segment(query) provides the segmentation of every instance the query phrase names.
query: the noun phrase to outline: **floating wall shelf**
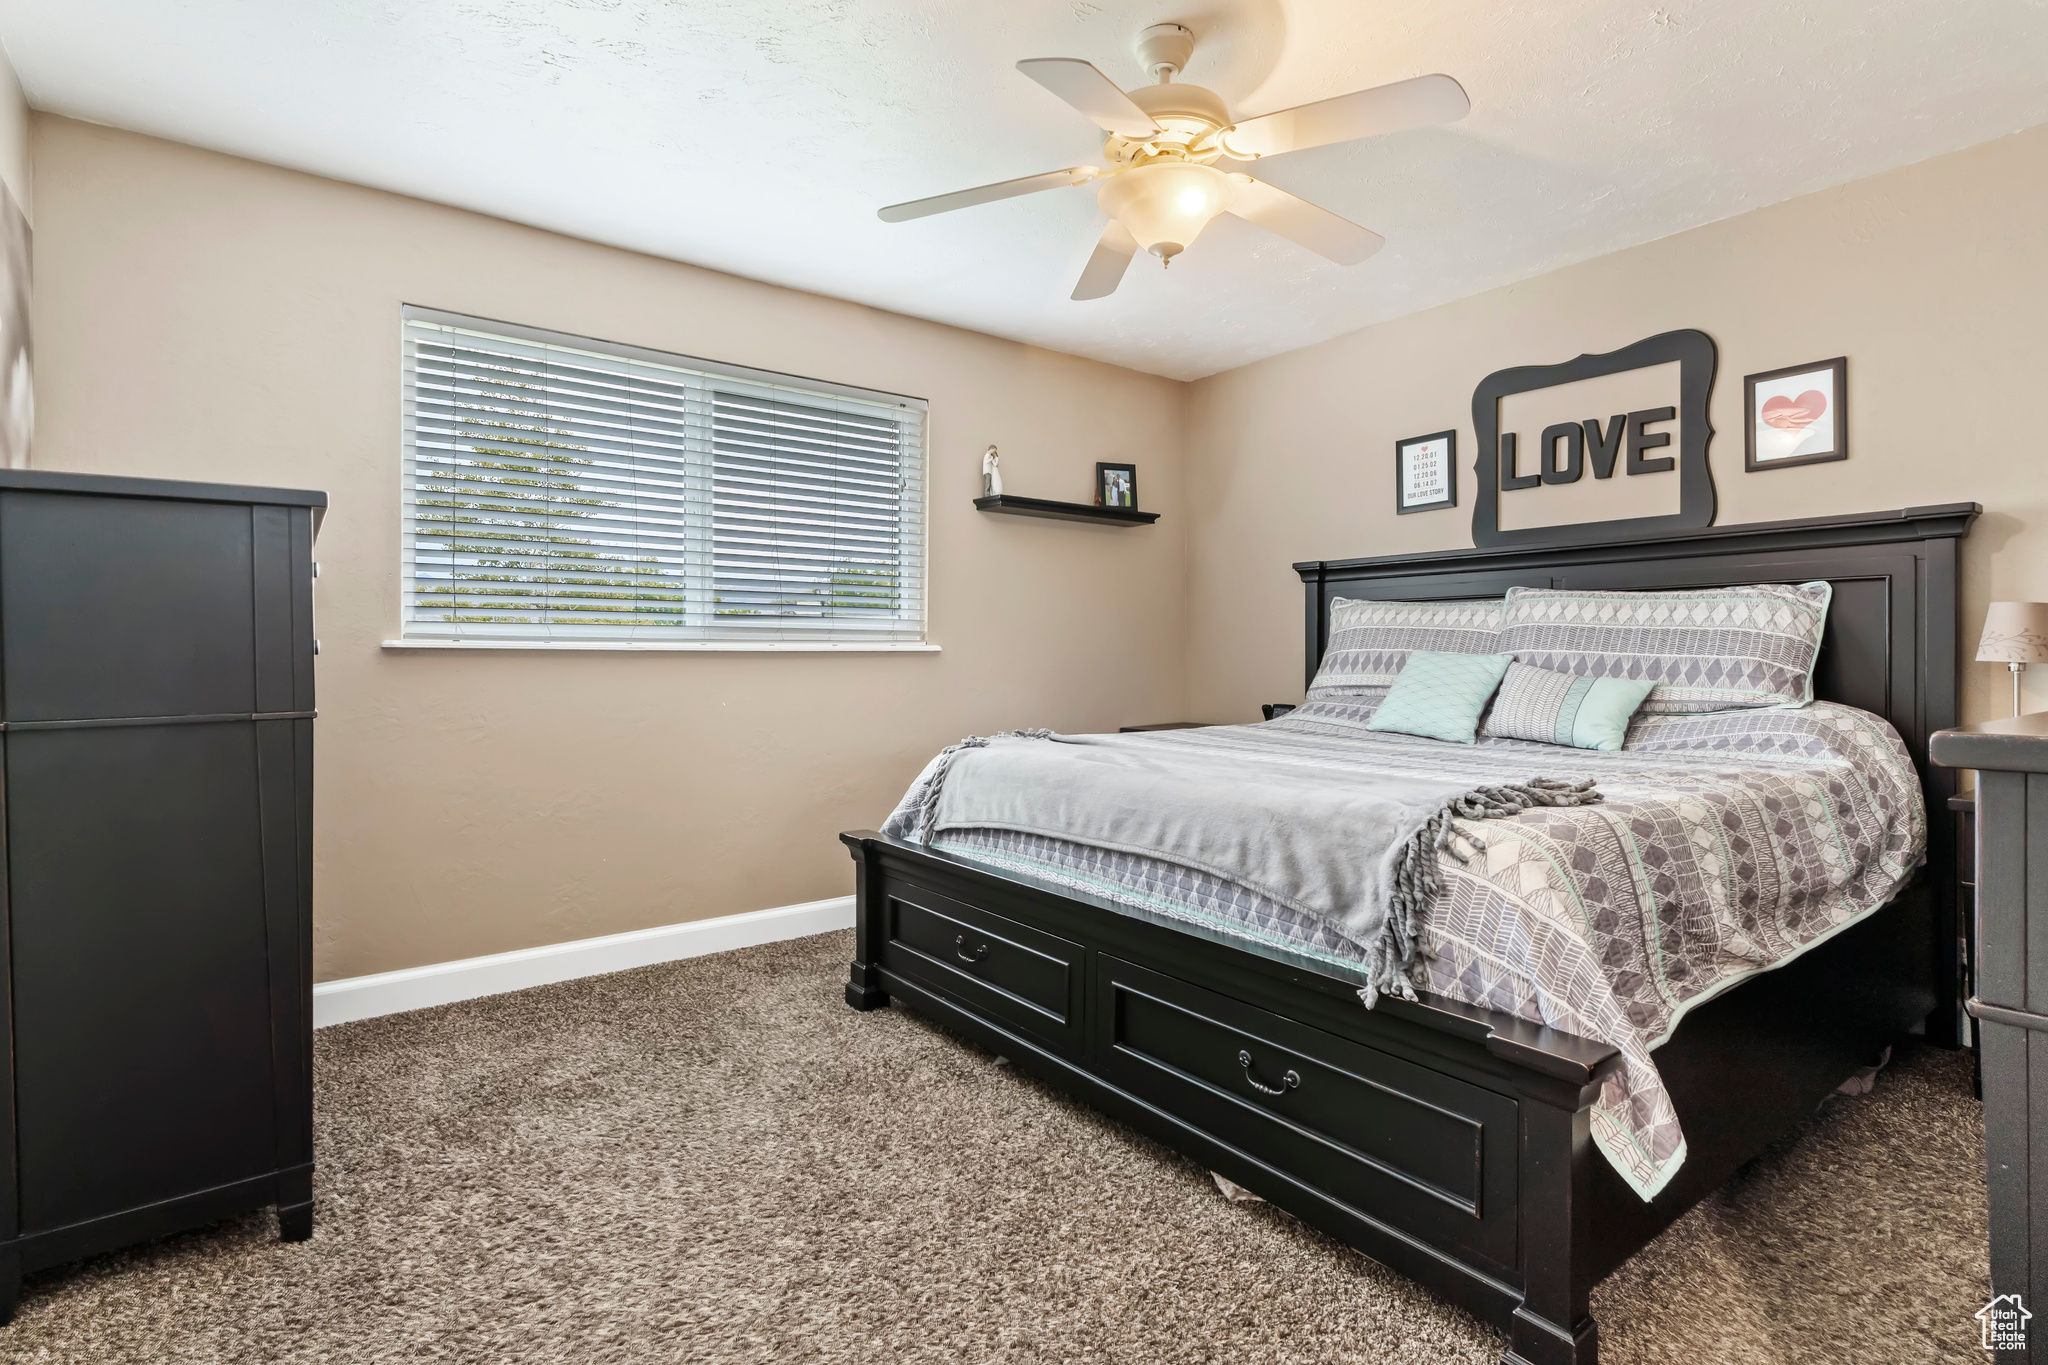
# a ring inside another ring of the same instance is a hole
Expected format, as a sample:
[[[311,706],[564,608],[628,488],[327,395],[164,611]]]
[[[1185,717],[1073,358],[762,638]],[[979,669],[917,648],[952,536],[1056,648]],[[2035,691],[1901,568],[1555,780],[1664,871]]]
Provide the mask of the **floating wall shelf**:
[[[1126,526],[1147,525],[1155,523],[1160,514],[1125,508],[1063,502],[1005,494],[974,499],[976,507],[985,512]]]

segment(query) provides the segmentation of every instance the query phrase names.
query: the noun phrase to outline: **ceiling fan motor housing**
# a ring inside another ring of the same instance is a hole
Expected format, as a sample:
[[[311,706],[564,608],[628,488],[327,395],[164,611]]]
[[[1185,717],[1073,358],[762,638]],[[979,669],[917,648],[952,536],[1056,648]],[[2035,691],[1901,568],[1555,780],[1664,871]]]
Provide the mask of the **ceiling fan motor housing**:
[[[1202,87],[1184,84],[1163,84],[1136,88],[1127,92],[1132,101],[1158,122],[1169,118],[1204,123],[1212,130],[1228,126],[1231,121],[1228,107],[1218,95]]]
[[[1223,155],[1220,131],[1231,123],[1228,108],[1214,92],[1193,85],[1157,85],[1130,90],[1129,97],[1157,126],[1150,134],[1134,137],[1106,134],[1103,153],[1111,168],[1135,167],[1163,160],[1213,163]]]

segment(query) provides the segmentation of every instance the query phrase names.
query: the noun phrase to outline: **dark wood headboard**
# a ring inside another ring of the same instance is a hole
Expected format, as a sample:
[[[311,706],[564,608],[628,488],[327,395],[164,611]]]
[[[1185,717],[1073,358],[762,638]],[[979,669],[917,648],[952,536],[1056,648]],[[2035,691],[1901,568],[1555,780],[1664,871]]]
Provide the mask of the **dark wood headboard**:
[[[1899,731],[1919,769],[1929,814],[1928,882],[1937,900],[1937,961],[1951,956],[1955,926],[1954,827],[1945,803],[1955,790],[1955,771],[1928,762],[1928,736],[1958,723],[1957,544],[1982,510],[1974,502],[1824,518],[1716,527],[1637,541],[1572,547],[1504,547],[1295,564],[1306,588],[1306,677],[1312,680],[1328,642],[1331,602],[1340,598],[1410,601],[1494,598],[1514,586],[1590,589],[1650,589],[1829,580],[1834,591],[1815,677],[1816,696],[1882,715]],[[1951,982],[1941,992],[1947,1005],[1957,999]]]
[[[1296,563],[1306,589],[1306,677],[1312,680],[1327,645],[1331,602],[1347,597],[1394,601],[1499,598],[1512,586],[1590,589],[1647,589],[1829,580],[1835,587],[1815,679],[1816,696],[1868,710],[1889,720],[1905,739],[1924,775],[1952,773],[1926,764],[1927,736],[1957,723],[1957,611],[1956,544],[1982,510],[1975,502],[1805,520],[1717,527],[1634,542],[1572,547],[1472,549],[1378,558]]]

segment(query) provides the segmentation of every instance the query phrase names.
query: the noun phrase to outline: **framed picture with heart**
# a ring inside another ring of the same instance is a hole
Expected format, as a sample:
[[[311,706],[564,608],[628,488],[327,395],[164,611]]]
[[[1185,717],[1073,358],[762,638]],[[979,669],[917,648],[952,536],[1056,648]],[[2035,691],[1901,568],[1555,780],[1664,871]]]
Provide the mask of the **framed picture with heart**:
[[[1846,356],[1829,360],[1745,376],[1746,472],[1846,459],[1848,455],[1846,395]]]

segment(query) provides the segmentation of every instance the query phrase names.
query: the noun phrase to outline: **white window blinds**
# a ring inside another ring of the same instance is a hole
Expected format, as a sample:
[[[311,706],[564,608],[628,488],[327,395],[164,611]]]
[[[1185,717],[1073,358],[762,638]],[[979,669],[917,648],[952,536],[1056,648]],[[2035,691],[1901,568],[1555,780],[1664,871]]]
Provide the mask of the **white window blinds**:
[[[923,447],[925,404],[921,401],[409,307],[403,322],[404,633],[407,638],[481,641],[851,645],[920,642],[924,632]]]

